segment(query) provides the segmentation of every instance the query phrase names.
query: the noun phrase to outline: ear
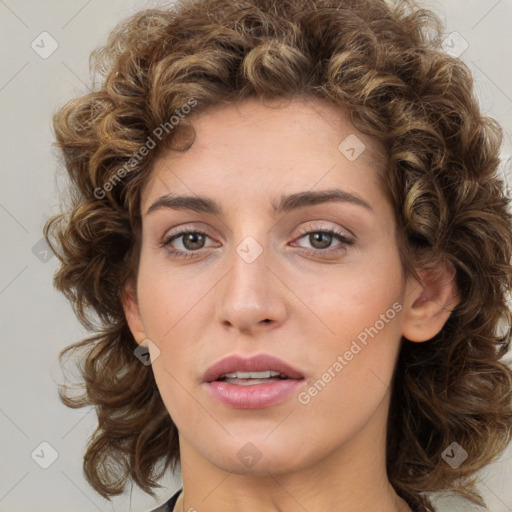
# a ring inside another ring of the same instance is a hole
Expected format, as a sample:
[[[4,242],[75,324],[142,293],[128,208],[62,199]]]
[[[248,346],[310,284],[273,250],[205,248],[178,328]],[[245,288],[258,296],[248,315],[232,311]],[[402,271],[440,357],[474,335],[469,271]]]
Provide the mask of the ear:
[[[131,332],[136,342],[140,345],[147,346],[147,341],[136,294],[135,286],[132,282],[128,282],[125,286],[122,292],[121,301],[122,299],[123,308],[126,319]]]
[[[421,283],[412,277],[407,281],[407,293],[405,301],[402,328],[402,335],[407,339],[413,342],[421,342],[429,340],[439,333],[455,308],[460,301],[455,280],[456,271],[451,263],[447,262],[432,269],[418,271]]]

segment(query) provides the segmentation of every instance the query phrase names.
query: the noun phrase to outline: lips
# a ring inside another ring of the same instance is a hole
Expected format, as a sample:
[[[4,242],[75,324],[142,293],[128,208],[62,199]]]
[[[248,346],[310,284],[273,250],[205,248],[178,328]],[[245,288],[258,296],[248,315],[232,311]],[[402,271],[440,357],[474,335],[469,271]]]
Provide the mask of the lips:
[[[249,358],[238,355],[229,356],[219,361],[206,371],[203,377],[204,381],[202,385],[211,398],[226,407],[236,409],[254,410],[273,407],[283,403],[304,388],[307,382],[306,378],[301,372],[282,360],[267,354],[261,354]]]
[[[236,372],[261,372],[268,371],[279,372],[282,376],[279,378],[296,379],[303,379],[304,375],[301,372],[277,357],[266,354],[261,354],[247,358],[237,355],[229,356],[217,362],[206,371],[203,377],[203,382],[211,382],[219,380],[224,376]]]

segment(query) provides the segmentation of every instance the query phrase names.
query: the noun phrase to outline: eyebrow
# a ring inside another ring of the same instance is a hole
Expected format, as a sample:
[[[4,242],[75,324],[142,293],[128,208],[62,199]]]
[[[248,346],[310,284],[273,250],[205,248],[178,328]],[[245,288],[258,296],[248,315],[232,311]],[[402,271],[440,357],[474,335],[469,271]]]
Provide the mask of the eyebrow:
[[[329,202],[336,202],[354,204],[373,212],[373,209],[370,204],[357,195],[337,188],[320,191],[306,191],[282,196],[277,204],[272,201],[272,206],[275,213],[287,213],[293,210]],[[206,197],[196,196],[179,196],[171,194],[167,194],[156,199],[147,210],[146,215],[164,208],[187,210],[215,215],[217,216],[222,215],[222,209],[218,203]]]

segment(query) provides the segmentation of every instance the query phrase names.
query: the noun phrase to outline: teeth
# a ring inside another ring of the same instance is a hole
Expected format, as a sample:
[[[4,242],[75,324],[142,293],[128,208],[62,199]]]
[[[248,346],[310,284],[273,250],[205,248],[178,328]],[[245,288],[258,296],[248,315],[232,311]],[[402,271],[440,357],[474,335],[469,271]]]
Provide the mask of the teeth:
[[[251,386],[261,384],[268,384],[269,380],[265,378],[266,379],[233,379],[227,378],[224,382],[235,385],[242,386]]]
[[[273,377],[286,377],[286,376],[277,371],[273,371],[267,370],[269,371],[253,372],[234,372],[222,375],[220,378],[224,378],[253,379],[265,379]]]

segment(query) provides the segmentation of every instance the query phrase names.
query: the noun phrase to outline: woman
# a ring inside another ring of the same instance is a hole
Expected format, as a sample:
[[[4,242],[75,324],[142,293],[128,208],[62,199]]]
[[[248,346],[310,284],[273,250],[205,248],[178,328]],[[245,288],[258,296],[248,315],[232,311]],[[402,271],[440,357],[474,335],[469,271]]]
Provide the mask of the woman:
[[[351,510],[434,511],[428,492],[453,491],[477,504],[484,505],[470,478],[506,448],[512,428],[511,371],[501,360],[509,347],[511,321],[505,295],[510,291],[512,234],[506,199],[497,172],[500,131],[495,122],[482,116],[472,93],[471,75],[462,62],[442,52],[438,18],[410,2],[307,0],[201,0],[139,13],[119,25],[96,55],[96,69],[105,76],[94,92],[68,103],[54,117],[56,136],[70,174],[73,203],[68,211],[48,221],[44,233],[62,262],[54,283],[72,302],[79,318],[95,334],[62,352],[85,350],[82,369],[86,392],[79,398],[60,392],[68,407],[96,406],[99,424],[84,457],[84,473],[94,489],[106,498],[122,493],[129,478],[150,494],[165,470],[180,464],[184,487],[158,510],[237,511]]]

